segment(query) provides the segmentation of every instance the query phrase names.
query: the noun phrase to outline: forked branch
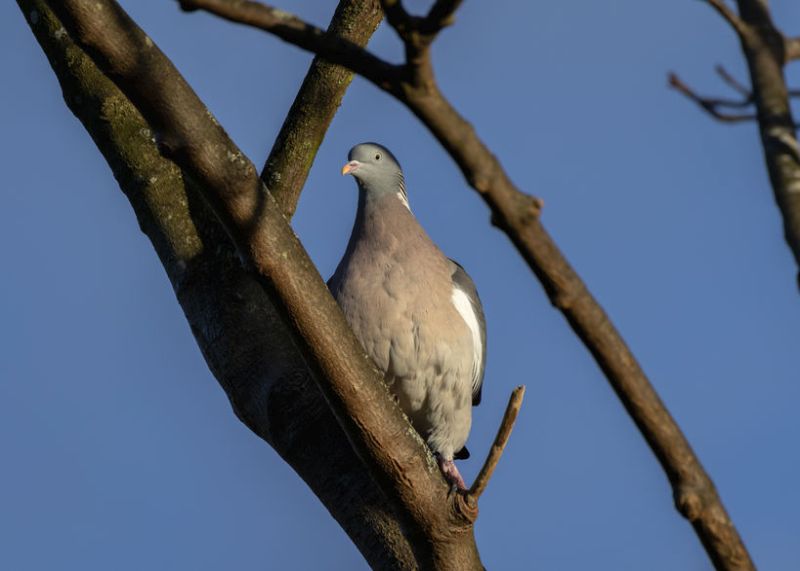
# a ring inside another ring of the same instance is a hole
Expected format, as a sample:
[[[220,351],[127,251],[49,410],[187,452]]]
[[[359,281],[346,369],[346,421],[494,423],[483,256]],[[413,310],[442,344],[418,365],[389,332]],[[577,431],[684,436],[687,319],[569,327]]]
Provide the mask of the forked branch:
[[[787,38],[773,22],[768,3],[764,0],[736,0],[738,15],[721,0],[706,0],[738,34],[742,50],[748,65],[752,89],[741,88],[730,76],[723,78],[742,94],[755,106],[755,114],[744,116],[719,111],[726,104],[719,100],[699,97],[683,84],[672,83],[677,89],[722,121],[743,121],[753,117],[757,119],[766,164],[774,196],[782,215],[785,239],[795,258],[797,266],[800,266],[800,152],[796,131],[798,125],[794,120],[789,98],[798,96],[799,90],[788,90],[785,80],[784,68],[788,62],[800,58],[800,38]],[[797,277],[800,286],[800,272]]]
[[[755,102],[753,94],[721,67],[717,66],[716,70],[723,80],[742,95],[742,99],[736,100],[701,96],[687,85],[674,73],[670,73],[668,77],[669,85],[695,103],[714,118],[724,123],[737,123],[755,121],[759,118],[756,113],[729,113],[721,109],[740,109],[753,106]],[[797,96],[796,92],[788,91],[789,96]],[[798,124],[794,123],[792,127],[797,128]]]
[[[731,123],[737,123],[747,121],[755,121],[757,118],[754,113],[744,114],[738,114],[725,112],[720,110],[722,108],[742,108],[752,105],[752,98],[749,96],[742,100],[735,101],[730,99],[704,97],[700,96],[680,80],[676,74],[672,73],[668,77],[669,85],[697,104],[713,117],[722,122]]]

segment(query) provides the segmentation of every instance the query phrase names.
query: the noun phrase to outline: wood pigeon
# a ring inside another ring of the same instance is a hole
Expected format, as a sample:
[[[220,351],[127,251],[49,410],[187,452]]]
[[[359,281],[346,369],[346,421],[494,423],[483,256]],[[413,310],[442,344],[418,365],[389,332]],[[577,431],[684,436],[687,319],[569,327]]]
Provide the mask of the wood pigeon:
[[[464,446],[471,426],[471,407],[480,403],[486,356],[486,336],[484,314],[474,283],[461,266],[444,255],[425,232],[411,212],[400,165],[389,150],[375,143],[363,143],[352,148],[341,173],[354,175],[359,189],[358,206],[354,226],[346,251],[328,285],[353,330],[368,354],[385,374],[385,380],[415,428],[435,454],[445,478],[455,487],[467,489],[453,461],[470,456]]]

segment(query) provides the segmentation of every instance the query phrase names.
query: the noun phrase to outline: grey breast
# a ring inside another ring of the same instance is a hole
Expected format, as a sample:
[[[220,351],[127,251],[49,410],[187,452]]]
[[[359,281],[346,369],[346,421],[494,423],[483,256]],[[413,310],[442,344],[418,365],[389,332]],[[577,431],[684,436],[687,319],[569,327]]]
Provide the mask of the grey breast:
[[[390,195],[375,204],[360,204],[360,210],[348,248],[329,285],[355,333],[369,355],[385,373],[387,381],[416,428],[434,450],[451,457],[463,447],[471,422],[471,405],[480,402],[486,350],[485,319],[474,284],[461,266],[445,257],[430,239],[404,204]]]

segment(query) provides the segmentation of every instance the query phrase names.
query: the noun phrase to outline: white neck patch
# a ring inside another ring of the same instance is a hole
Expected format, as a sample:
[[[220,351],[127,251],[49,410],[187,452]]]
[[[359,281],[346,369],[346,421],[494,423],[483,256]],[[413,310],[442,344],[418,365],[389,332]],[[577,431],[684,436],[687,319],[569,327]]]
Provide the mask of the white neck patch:
[[[410,211],[410,206],[408,201],[406,197],[403,193],[404,192],[397,192],[396,195],[403,205]]]

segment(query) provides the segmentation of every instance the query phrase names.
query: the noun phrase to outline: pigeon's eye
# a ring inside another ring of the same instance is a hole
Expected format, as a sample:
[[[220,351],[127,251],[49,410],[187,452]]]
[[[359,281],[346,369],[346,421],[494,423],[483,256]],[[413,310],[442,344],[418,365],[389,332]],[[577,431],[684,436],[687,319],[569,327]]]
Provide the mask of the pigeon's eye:
[[[375,155],[375,159],[376,161],[381,159],[381,157],[380,153],[378,153]]]

